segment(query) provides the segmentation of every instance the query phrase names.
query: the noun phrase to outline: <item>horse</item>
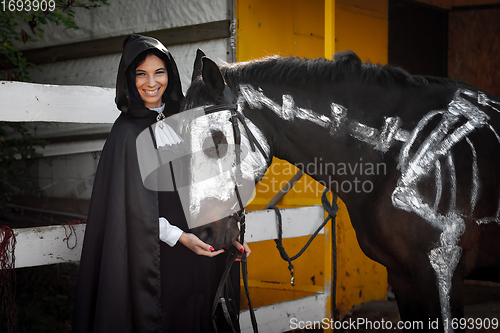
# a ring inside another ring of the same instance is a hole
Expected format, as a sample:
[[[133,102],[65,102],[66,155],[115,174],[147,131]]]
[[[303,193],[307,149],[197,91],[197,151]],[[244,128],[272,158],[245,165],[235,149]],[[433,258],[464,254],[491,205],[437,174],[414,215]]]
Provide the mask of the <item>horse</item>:
[[[465,326],[457,324],[457,319],[464,318],[463,299],[464,280],[468,278],[500,282],[500,251],[496,248],[500,238],[500,142],[500,100],[474,87],[452,79],[411,75],[397,67],[364,62],[352,51],[337,53],[333,60],[273,56],[247,62],[219,65],[199,51],[194,65],[193,78],[182,107],[186,110],[202,106],[217,106],[228,109],[231,105],[240,120],[239,126],[247,156],[253,156],[255,171],[248,174],[258,183],[274,156],[283,159],[298,167],[336,194],[346,205],[360,247],[367,256],[387,268],[389,282],[395,294],[402,321],[429,323],[439,320],[439,329],[445,332],[464,331]],[[218,248],[230,245],[237,235],[234,229],[238,227],[234,218],[226,217],[215,222],[192,229],[200,238]],[[231,137],[230,129],[214,122],[201,140],[213,139],[216,154],[211,157],[217,161],[222,137]],[[224,201],[207,196],[213,209]],[[255,149],[252,140],[264,147],[262,151]],[[226,186],[224,191],[233,192],[235,186]]]

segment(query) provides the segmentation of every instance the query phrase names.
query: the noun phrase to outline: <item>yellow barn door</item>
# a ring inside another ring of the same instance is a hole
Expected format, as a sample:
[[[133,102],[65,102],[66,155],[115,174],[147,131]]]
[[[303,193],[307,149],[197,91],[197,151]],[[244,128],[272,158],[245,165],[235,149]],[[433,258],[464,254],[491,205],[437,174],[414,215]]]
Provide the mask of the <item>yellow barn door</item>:
[[[237,38],[236,61],[246,61],[271,55],[292,56],[312,58],[321,57],[332,58],[333,52],[348,49],[354,50],[363,60],[387,63],[388,0],[335,1],[331,0],[236,0]],[[251,294],[254,307],[266,305],[310,295],[323,289],[325,279],[331,279],[331,244],[325,244],[324,237],[317,237],[306,252],[294,262],[297,287],[290,287],[290,274],[287,268],[288,264],[280,258],[273,241],[251,243],[252,255],[248,262],[249,278],[257,288],[252,288]],[[359,248],[345,205],[339,200],[339,209],[336,222],[337,246],[337,309],[341,316],[358,304],[371,300],[385,298],[387,291],[387,274],[385,268],[366,257]],[[262,209],[298,170],[289,163],[275,158],[264,178],[256,187],[257,196],[247,208],[250,210]],[[278,207],[283,208],[307,206],[321,204],[320,199],[324,187],[305,174],[291,191],[278,203]],[[307,236],[298,239],[284,240],[284,245],[290,256],[296,254],[307,241]],[[265,288],[268,281],[280,287]],[[246,307],[246,300],[242,295],[242,308]],[[326,314],[332,314],[329,308]]]

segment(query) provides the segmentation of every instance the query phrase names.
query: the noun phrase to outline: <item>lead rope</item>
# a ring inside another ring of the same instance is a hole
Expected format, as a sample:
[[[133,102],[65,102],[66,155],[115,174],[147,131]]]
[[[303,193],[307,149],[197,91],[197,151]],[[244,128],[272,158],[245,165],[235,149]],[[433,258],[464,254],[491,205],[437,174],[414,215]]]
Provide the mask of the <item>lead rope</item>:
[[[329,202],[326,195],[329,190],[325,189],[322,195],[321,200],[323,207],[328,215],[324,221],[312,235],[302,249],[295,255],[291,257],[287,254],[282,242],[282,236],[283,232],[282,227],[282,217],[279,209],[275,206],[268,207],[276,212],[278,227],[278,239],[275,240],[276,246],[280,254],[281,258],[289,263],[288,269],[289,269],[291,276],[291,282],[292,286],[295,286],[294,274],[292,261],[294,261],[302,255],[311,243],[322,228],[327,224],[330,219],[332,220],[332,249],[333,271],[332,294],[332,301],[334,321],[337,321],[336,310],[336,290],[337,270],[336,263],[337,259],[336,238],[336,225],[335,227],[336,215],[338,210],[337,199],[337,195],[333,193],[332,203]]]
[[[218,304],[221,303],[222,310],[225,318],[231,328],[233,333],[237,333],[232,322],[231,313],[228,308],[227,304],[230,303],[233,314],[232,315],[236,320],[238,317],[235,310],[236,309],[235,304],[231,305],[235,301],[234,297],[227,294],[232,292],[231,284],[230,283],[229,274],[235,259],[237,250],[234,248],[229,253],[226,263],[226,267],[224,272],[222,276],[213,302],[211,315],[212,323],[215,332],[217,333],[218,331],[216,323],[216,312]]]
[[[240,158],[240,154],[241,134],[238,125],[238,113],[234,108],[231,111],[233,130],[235,138],[235,146],[237,150],[236,159],[238,173],[236,179],[235,190],[240,208],[241,212],[239,215],[240,229],[240,244],[244,244],[245,239],[244,238],[246,226],[245,221],[245,213],[243,203],[238,188],[241,179]],[[258,333],[258,327],[249,293],[248,282],[248,271],[246,253],[244,250],[241,255],[241,268],[243,279],[245,292],[248,302],[249,310],[254,333]],[[245,127],[245,122],[240,118]],[[252,140],[249,135],[250,143]],[[252,145],[253,151],[255,149]],[[244,130],[247,130],[246,126]]]
[[[246,253],[244,250],[241,256],[241,269],[243,277],[244,288],[245,292],[248,302],[249,312],[253,330],[254,333],[258,333],[258,327],[253,307],[250,297],[248,283],[248,277],[247,260]],[[244,242],[245,224],[244,218],[242,224],[240,221],[240,239],[243,245]]]
[[[15,260],[15,247],[17,242],[14,231],[9,226],[0,226],[0,294],[1,310],[6,312],[5,313],[7,324],[7,332],[12,333],[18,332],[18,324],[17,311],[15,299],[16,285]]]

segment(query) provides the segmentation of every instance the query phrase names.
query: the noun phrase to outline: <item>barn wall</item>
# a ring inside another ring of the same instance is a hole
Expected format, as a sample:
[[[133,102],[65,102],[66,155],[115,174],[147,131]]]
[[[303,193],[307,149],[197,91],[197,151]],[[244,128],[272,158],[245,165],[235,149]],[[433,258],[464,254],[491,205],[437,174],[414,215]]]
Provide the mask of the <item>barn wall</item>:
[[[461,80],[477,87],[500,98],[500,8],[494,8],[492,9],[454,11],[449,14],[449,38],[448,61],[448,74],[450,78]]]
[[[369,61],[373,63],[379,63],[386,64],[388,60],[388,0],[376,0],[372,1],[364,0],[336,0],[336,34],[335,38],[336,44],[336,51],[341,52],[346,50],[350,50],[358,54],[362,61]]]
[[[349,213],[342,202],[339,207],[337,231],[338,256],[337,305],[342,314],[346,313],[354,306],[372,300],[385,299],[387,295],[387,271],[383,266],[367,258],[362,252],[358,244],[355,232],[349,220]],[[348,50],[354,51],[364,61],[387,64],[388,54],[388,0],[337,0],[335,14],[335,46],[337,52]]]
[[[96,9],[88,10],[75,8],[75,23],[79,26],[79,30],[65,29],[52,23],[43,26],[45,33],[44,41],[22,45],[21,49],[30,49],[99,39],[130,34],[191,25],[228,19],[228,0],[150,0],[146,1],[128,0],[110,0],[108,6],[102,6]],[[30,27],[25,27],[25,31],[30,31]]]
[[[245,61],[271,55],[276,55],[286,56],[291,55],[303,57],[314,58],[323,56],[324,32],[324,8],[323,0],[316,0],[304,2],[299,0],[275,0],[271,1],[237,0],[237,46],[236,55],[238,61]]]
[[[79,85],[115,88],[117,71],[121,55],[121,53],[116,54],[87,58],[55,62],[39,65],[43,72],[33,69],[30,72],[32,82],[37,83],[64,85]],[[187,90],[191,81],[192,70],[196,54],[197,48],[202,48],[215,62],[228,61],[227,42],[224,38],[214,40],[170,46],[166,45],[176,61],[181,79],[184,92]]]
[[[103,6],[93,10],[75,9],[75,22],[79,26],[79,30],[68,30],[50,23],[43,27],[45,32],[43,41],[19,45],[30,59],[39,66],[42,71],[35,69],[29,70],[33,83],[64,85],[96,86],[114,88],[116,84],[116,76],[121,54],[121,46],[124,38],[131,33],[154,34],[160,32],[176,42],[170,45],[160,38],[171,52],[176,60],[179,69],[184,92],[190,84],[193,65],[197,48],[201,48],[215,61],[231,61],[233,57],[229,38],[212,38],[202,29],[190,34],[191,27],[224,21],[229,22],[232,18],[232,0],[156,0],[146,1],[124,0],[111,0],[109,6]],[[103,144],[111,126],[87,126],[64,124],[57,125],[38,123],[28,125],[37,137],[53,139],[57,137],[57,144],[48,146],[52,156],[40,159],[31,169],[47,197],[89,199],[91,194],[92,181]],[[95,56],[83,57],[79,52],[86,52],[91,49]],[[76,139],[80,148],[68,154],[74,145]],[[113,47],[108,46],[104,41],[112,41]],[[47,62],[47,60],[64,58],[64,60]],[[70,134],[66,132],[69,127],[73,130]],[[218,27],[224,29],[224,25],[214,24]],[[229,23],[226,33],[230,36]],[[192,41],[199,37],[202,41]],[[29,26],[24,28],[30,33]],[[94,140],[97,134],[99,141]]]
[[[276,54],[312,58],[325,56],[325,1],[273,0],[238,0],[236,9],[237,25],[237,44],[236,55],[239,62]],[[362,254],[355,237],[345,205],[339,201],[340,205],[337,220],[338,268],[337,295],[337,305],[342,315],[353,306],[372,299],[380,299],[386,296],[387,275],[385,269]],[[388,6],[386,0],[370,1],[366,0],[348,1],[336,1],[335,16],[336,48],[341,50],[350,49],[358,53],[363,60],[387,63],[387,46]],[[289,283],[290,275],[287,269],[287,263],[280,258],[273,242],[252,243],[253,259],[249,261],[249,270],[251,279]],[[257,195],[249,209],[262,209],[295,173],[298,169],[286,162],[275,158],[273,164],[256,188]],[[294,264],[297,284],[322,285],[324,277],[329,272],[324,272],[324,241],[319,239],[313,242],[311,246]],[[319,199],[324,187],[305,174],[278,206],[282,208],[320,204]],[[285,292],[273,291],[251,291],[259,301],[259,305],[304,296],[303,292]],[[296,254],[308,239],[302,238],[295,240],[285,240],[284,244],[289,254]]]
[[[93,10],[75,9],[75,23],[79,26],[79,30],[65,29],[50,22],[43,27],[45,32],[43,41],[19,45],[20,50],[29,51],[26,55],[36,57],[31,61],[36,62],[43,72],[33,69],[30,73],[33,82],[66,85],[86,85],[106,87],[115,87],[116,73],[120,57],[122,40],[129,34],[134,33],[147,34],[170,29],[186,27],[232,19],[232,8],[230,0],[154,0],[148,1],[114,0],[109,2],[109,6],[102,6]],[[178,65],[184,90],[186,90],[190,82],[193,63],[197,48],[201,47],[217,61],[232,61],[232,55],[226,37],[206,41],[186,43],[176,38],[175,44],[168,44],[168,41],[161,40],[173,54]],[[111,52],[103,45],[91,43],[109,39],[114,37],[120,38],[117,49]],[[62,61],[38,64],[37,59],[48,57],[44,50],[54,50],[54,58],[69,58]],[[95,49],[94,56],[83,58],[78,55],[79,50],[87,51],[81,48]],[[71,55],[53,48],[66,46],[70,49],[74,48],[76,54]],[[24,27],[26,31],[31,32],[30,27]],[[202,31],[200,38],[205,38]],[[88,43],[83,45],[77,43]]]

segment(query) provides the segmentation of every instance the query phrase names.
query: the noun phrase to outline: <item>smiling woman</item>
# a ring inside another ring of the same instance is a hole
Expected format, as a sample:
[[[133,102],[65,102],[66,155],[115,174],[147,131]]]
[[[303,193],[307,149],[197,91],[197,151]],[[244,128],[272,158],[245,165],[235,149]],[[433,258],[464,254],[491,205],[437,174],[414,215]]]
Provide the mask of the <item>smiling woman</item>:
[[[148,54],[146,58],[136,69],[136,86],[141,98],[144,102],[144,105],[148,108],[156,108],[161,106],[161,98],[168,84],[168,73],[164,61],[152,54]]]
[[[179,114],[183,96],[177,66],[169,51],[157,39],[132,34],[125,40],[123,53],[118,70],[115,102],[121,113],[115,122],[101,154],[94,182],[80,264],[74,322],[74,333],[120,332],[163,333],[177,332],[196,333],[206,333],[221,332],[238,332],[239,278],[238,265],[234,266],[231,275],[235,304],[233,322],[227,323],[219,305],[215,319],[210,316],[218,284],[224,271],[227,259],[235,260],[235,249],[225,254],[223,250],[215,251],[211,245],[203,242],[191,232],[184,214],[177,189],[148,190],[140,176],[137,138],[144,129],[150,138],[156,138],[150,148],[156,152],[161,145],[159,138],[165,141],[163,147],[169,147],[182,142],[174,131],[159,133],[168,128],[162,119]]]

